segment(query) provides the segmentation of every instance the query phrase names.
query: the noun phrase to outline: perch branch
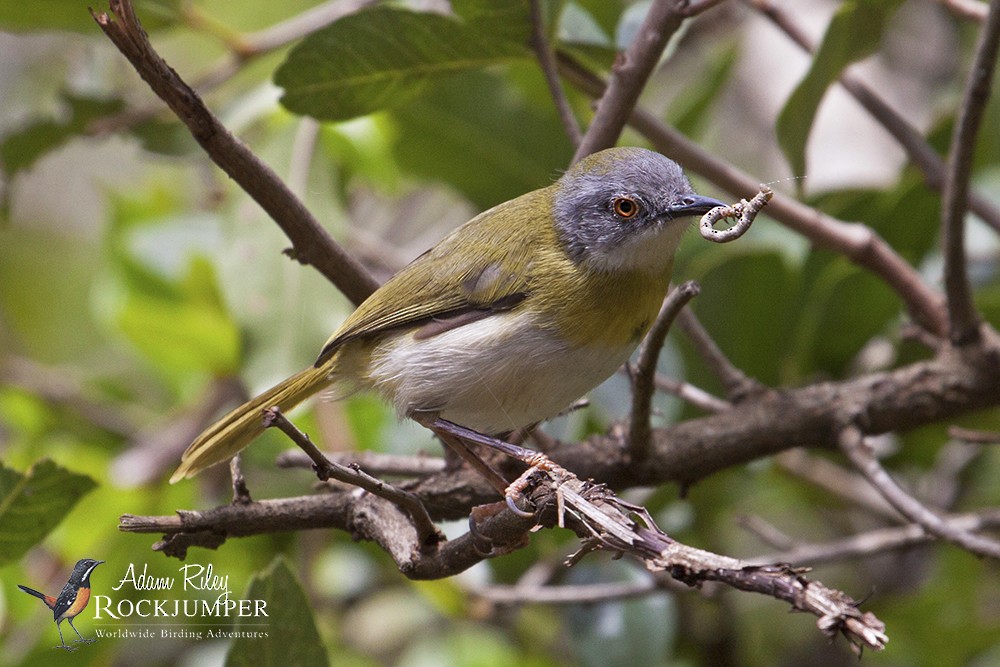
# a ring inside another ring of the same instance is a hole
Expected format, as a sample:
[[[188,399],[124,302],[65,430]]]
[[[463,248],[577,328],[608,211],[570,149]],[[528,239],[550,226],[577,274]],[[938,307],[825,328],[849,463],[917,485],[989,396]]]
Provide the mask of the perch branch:
[[[649,453],[652,427],[650,422],[657,363],[668,332],[678,314],[691,299],[699,294],[699,286],[695,281],[688,281],[675,288],[666,298],[654,323],[644,340],[638,359],[632,374],[632,403],[628,439],[629,451],[634,461],[643,461]]]
[[[438,543],[443,538],[428,514],[426,509],[418,497],[409,492],[395,487],[366,473],[357,465],[345,466],[332,462],[324,456],[307,435],[290,422],[277,407],[264,409],[264,427],[274,427],[280,430],[306,453],[313,462],[313,468],[321,482],[333,479],[358,487],[398,505],[408,513],[416,530],[421,548],[428,548]]]

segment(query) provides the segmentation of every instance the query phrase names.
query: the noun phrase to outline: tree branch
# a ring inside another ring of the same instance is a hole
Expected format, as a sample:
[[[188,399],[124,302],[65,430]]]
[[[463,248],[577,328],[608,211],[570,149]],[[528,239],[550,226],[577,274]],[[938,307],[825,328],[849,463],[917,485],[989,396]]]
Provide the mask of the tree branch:
[[[899,486],[881,465],[864,439],[861,430],[856,426],[852,425],[843,429],[840,438],[841,449],[848,458],[893,507],[906,517],[934,536],[957,545],[975,554],[1000,559],[1000,543],[980,536],[957,527],[919,501]]]
[[[625,52],[620,54],[613,67],[606,90],[601,94],[595,114],[574,155],[573,163],[594,152],[613,146],[625,125],[647,81],[671,36],[677,31],[685,18],[678,7],[683,4],[683,0],[654,0],[636,36]]]
[[[579,146],[582,139],[581,130],[560,82],[554,54],[546,37],[545,28],[541,8],[541,0],[530,0],[530,4],[532,28],[531,44],[535,52],[560,118],[569,139],[574,147]]]
[[[897,141],[923,176],[926,184],[938,193],[943,190],[946,170],[945,162],[923,137],[922,133],[891,107],[877,92],[848,70],[840,74],[839,83]],[[802,28],[793,19],[790,14],[770,0],[744,0],[766,17],[798,46],[811,55],[815,50],[815,45]],[[968,198],[969,208],[994,229],[1000,231],[1000,211],[989,198],[979,192],[971,191]]]
[[[887,552],[905,549],[932,542],[935,538],[922,525],[911,523],[903,526],[875,529],[837,540],[821,543],[798,545],[779,551],[747,559],[752,563],[762,564],[778,562],[789,562],[813,567],[842,560],[866,557]],[[1000,510],[993,509],[975,513],[950,515],[944,518],[951,529],[968,533],[1000,527]]]
[[[335,241],[273,171],[227,130],[207,108],[200,98],[154,50],[135,14],[130,0],[110,0],[111,15],[105,12],[92,12],[95,21],[152,89],[186,125],[193,136],[217,165],[238,183],[274,220],[291,240],[293,247],[289,254],[298,261],[316,268],[354,303],[359,305],[378,285],[377,281]]]
[[[168,532],[160,547],[183,556],[188,546],[205,534],[209,544],[222,543],[230,530],[246,531],[248,526],[263,527],[284,510],[303,527],[317,527],[302,522],[302,510],[311,507],[325,522],[347,526],[356,536],[374,540],[391,555],[403,573],[412,578],[447,577],[487,557],[478,546],[484,539],[493,545],[504,544],[502,552],[525,545],[527,531],[537,525],[542,527],[569,526],[584,539],[584,553],[599,548],[631,554],[653,572],[663,572],[692,587],[707,581],[719,581],[737,589],[768,595],[819,617],[818,626],[829,637],[841,633],[855,646],[881,650],[887,640],[883,625],[873,614],[859,612],[857,603],[847,595],[806,578],[802,572],[787,565],[754,566],[746,562],[680,544],[658,529],[643,509],[622,500],[603,486],[585,482],[559,466],[528,469],[521,481],[537,514],[529,521],[499,503],[473,514],[476,530],[434,549],[415,549],[416,533],[394,504],[370,495],[345,503],[342,498],[317,496],[326,502],[317,504],[311,497],[222,507],[203,513],[179,513],[179,517],[122,517],[121,528],[133,532]]]
[[[420,499],[410,492],[395,487],[364,472],[357,464],[345,466],[332,462],[323,455],[307,435],[288,420],[276,406],[264,410],[264,418],[265,427],[274,427],[279,429],[301,449],[313,461],[313,470],[321,481],[332,479],[358,487],[372,494],[394,503],[407,512],[417,533],[418,541],[421,549],[429,549],[442,540],[443,536],[434,524]]]
[[[986,345],[961,350],[947,349],[935,359],[844,381],[819,383],[796,389],[769,390],[749,397],[725,411],[654,430],[653,450],[641,466],[630,466],[617,438],[597,435],[579,443],[563,444],[548,452],[553,460],[585,478],[594,478],[619,486],[657,484],[672,481],[687,485],[723,469],[797,447],[836,449],[842,414],[863,405],[863,427],[868,434],[903,431],[1000,404],[1000,341],[991,330]]]
[[[975,145],[985,108],[990,96],[993,75],[1000,46],[1000,0],[993,0],[980,36],[951,139],[942,205],[942,220],[945,267],[945,282],[951,341],[957,346],[978,340],[980,318],[973,303],[966,263],[965,246],[965,216]]]
[[[768,215],[809,239],[817,245],[843,254],[850,260],[881,278],[900,296],[913,319],[930,332],[943,337],[947,331],[947,316],[943,297],[924,283],[918,272],[901,257],[872,229],[862,224],[842,222],[789,197],[776,193],[768,205]],[[657,150],[672,157],[687,169],[702,176],[736,196],[757,190],[759,182],[720,158],[705,151],[678,132],[644,110],[635,109],[628,122],[652,143]],[[598,97],[604,92],[604,83],[580,64],[560,53],[560,67],[566,77],[590,96]]]

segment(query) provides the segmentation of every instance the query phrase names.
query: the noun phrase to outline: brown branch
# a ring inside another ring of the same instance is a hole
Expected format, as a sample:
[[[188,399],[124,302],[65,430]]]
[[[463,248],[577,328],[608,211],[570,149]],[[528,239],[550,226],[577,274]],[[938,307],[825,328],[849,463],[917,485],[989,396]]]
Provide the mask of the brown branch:
[[[975,554],[1000,559],[1000,543],[954,526],[943,517],[926,506],[899,486],[882,466],[874,455],[858,427],[852,425],[843,429],[840,438],[841,450],[855,466],[882,495],[887,501],[909,520],[917,524],[929,533],[941,539],[957,545]]]
[[[603,486],[583,482],[576,476],[557,466],[544,471],[534,467],[526,473],[533,503],[538,510],[539,525],[566,524],[585,540],[584,550],[589,552],[595,547],[628,554],[638,559],[651,572],[665,572],[675,579],[690,586],[699,586],[705,582],[716,581],[740,590],[759,593],[790,603],[795,609],[819,616],[818,627],[829,637],[842,633],[855,648],[865,647],[881,651],[888,639],[884,632],[885,627],[873,614],[859,612],[858,603],[843,593],[806,578],[802,572],[787,565],[755,566],[740,560],[716,554],[679,543],[662,532],[642,508],[623,501]]]
[[[536,54],[540,66],[544,75],[559,116],[568,137],[574,147],[579,146],[582,139],[581,130],[560,82],[554,55],[546,36],[541,7],[541,0],[530,0],[531,20],[532,25],[531,44]]]
[[[672,394],[698,408],[709,413],[718,412],[731,408],[732,404],[725,400],[721,399],[698,387],[686,382],[682,382],[672,378],[657,374],[654,380],[657,390]]]
[[[966,265],[965,244],[965,218],[970,178],[976,141],[989,97],[1000,44],[1000,0],[993,0],[980,36],[951,139],[942,205],[943,251],[945,262],[944,278],[948,309],[950,341],[958,346],[978,340],[980,318],[972,299],[972,292]]]
[[[883,625],[872,614],[859,612],[856,602],[844,594],[804,578],[801,572],[782,565],[761,567],[680,544],[663,534],[640,508],[620,500],[605,487],[592,485],[555,466],[544,471],[534,467],[527,473],[532,503],[538,508],[538,526],[551,527],[569,522],[587,541],[586,552],[596,546],[634,555],[652,572],[664,572],[692,587],[706,581],[718,581],[739,589],[769,595],[819,617],[818,626],[827,635],[842,633],[853,645],[881,649],[886,641]],[[140,517],[128,515],[121,517],[121,529],[130,532],[167,532],[167,536],[157,548],[183,558],[189,545],[219,545],[229,536],[268,532],[278,529],[302,529],[326,526],[347,529],[360,538],[373,539],[392,556],[402,572],[412,578],[447,577],[485,558],[471,532],[431,550],[414,549],[417,538],[412,525],[394,504],[370,494],[358,500],[345,493],[219,507],[206,512],[179,512],[177,517]],[[523,545],[525,532],[535,524],[500,506],[494,511],[475,516],[477,537],[512,548]]]
[[[725,1],[726,0],[685,0],[681,4],[679,10],[684,16],[689,17],[695,16],[708,10]]]
[[[650,422],[657,363],[668,332],[678,314],[699,292],[699,285],[693,281],[688,281],[673,289],[665,299],[656,320],[645,338],[632,374],[632,404],[628,437],[628,447],[631,457],[636,461],[642,461],[649,453],[652,428]]]
[[[923,176],[927,186],[940,193],[944,186],[946,170],[945,161],[925,139],[920,131],[888,104],[878,92],[848,70],[840,74],[839,83],[897,141]],[[794,20],[790,14],[771,0],[744,0],[769,19],[797,45],[809,54],[815,53],[815,43]],[[1000,211],[988,197],[972,190],[969,194],[969,208],[984,221],[1000,232]]]
[[[796,389],[770,390],[749,396],[728,410],[654,430],[653,450],[641,466],[627,466],[628,459],[615,437],[596,436],[579,443],[563,444],[548,452],[551,458],[582,477],[598,479],[617,486],[657,484],[672,480],[686,485],[721,470],[797,447],[836,449],[842,415],[856,406],[863,406],[864,428],[868,434],[904,431],[1000,404],[1000,341],[991,330],[988,346],[960,350],[948,349],[937,358],[885,372],[874,373],[845,381],[818,383]]]
[[[111,13],[93,12],[95,21],[152,89],[186,125],[193,136],[217,165],[238,183],[276,222],[292,242],[291,256],[301,263],[313,266],[344,293],[353,303],[360,304],[378,285],[374,278],[335,241],[271,169],[257,158],[247,147],[229,132],[207,108],[200,98],[154,50],[141,26],[129,0],[110,0]]]
[[[901,257],[872,229],[862,224],[842,222],[787,196],[776,194],[768,205],[768,215],[809,239],[817,245],[843,254],[850,260],[881,278],[900,296],[913,319],[930,332],[943,336],[947,331],[947,317],[943,297],[925,284],[917,271]],[[759,181],[716,156],[705,151],[678,132],[644,110],[636,109],[630,117],[629,123],[650,141],[656,149],[678,161],[688,170],[700,175],[737,196],[757,189]],[[567,79],[591,96],[601,96],[605,84],[585,68],[564,54],[560,54],[560,67]]]
[[[602,91],[595,114],[574,155],[573,163],[594,152],[613,146],[625,125],[646,83],[670,38],[680,27],[684,19],[680,9],[683,0],[654,0],[636,36],[625,52],[620,54],[613,67],[606,90]]]
[[[432,456],[403,456],[370,451],[334,452],[323,452],[326,458],[333,462],[346,466],[359,466],[372,474],[390,476],[422,477],[440,473],[445,470],[445,462],[443,458]],[[275,464],[281,468],[311,468],[314,462],[301,450],[289,450],[279,454]]]
[[[418,542],[422,549],[429,549],[442,540],[443,536],[434,524],[420,499],[412,493],[395,487],[366,473],[358,466],[345,466],[332,462],[323,455],[307,435],[288,420],[277,407],[264,409],[264,418],[265,427],[274,427],[280,430],[306,453],[313,462],[313,469],[321,482],[333,479],[361,488],[370,493],[396,504],[408,513],[417,532]]]
[[[318,5],[286,20],[253,33],[240,35],[235,45],[235,51],[239,59],[243,61],[278,49],[344,17],[376,4],[376,0],[333,0]]]
[[[992,431],[981,431],[953,426],[949,430],[949,437],[969,443],[984,444],[1000,444],[1000,432]]]

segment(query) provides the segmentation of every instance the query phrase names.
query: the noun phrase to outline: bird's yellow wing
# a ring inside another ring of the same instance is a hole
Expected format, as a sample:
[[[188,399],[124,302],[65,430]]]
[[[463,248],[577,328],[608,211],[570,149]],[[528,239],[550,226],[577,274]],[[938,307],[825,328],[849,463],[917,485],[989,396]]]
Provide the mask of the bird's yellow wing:
[[[353,313],[325,344],[315,364],[319,366],[332,357],[338,347],[349,340],[365,338],[386,330],[403,327],[427,327],[421,335],[429,336],[498,311],[510,310],[529,298],[540,262],[558,261],[561,256],[551,221],[551,195],[548,187],[504,203],[473,218],[404,268],[381,287]],[[542,252],[540,248],[549,248],[552,252]]]

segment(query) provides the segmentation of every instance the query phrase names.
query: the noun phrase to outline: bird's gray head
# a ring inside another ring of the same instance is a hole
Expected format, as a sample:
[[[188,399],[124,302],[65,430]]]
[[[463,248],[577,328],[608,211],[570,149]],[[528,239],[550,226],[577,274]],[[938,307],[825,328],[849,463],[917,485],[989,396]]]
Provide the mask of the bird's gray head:
[[[584,158],[563,175],[556,185],[553,213],[560,238],[572,260],[599,270],[644,269],[654,270],[670,263],[685,225],[669,223],[680,218],[703,214],[714,207],[726,205],[717,200],[695,194],[678,164],[658,153],[636,147],[619,147],[601,151]]]

